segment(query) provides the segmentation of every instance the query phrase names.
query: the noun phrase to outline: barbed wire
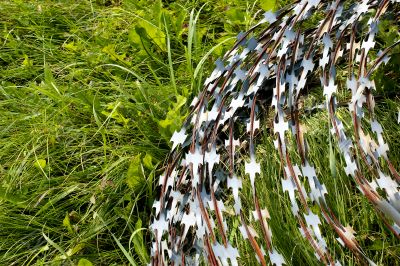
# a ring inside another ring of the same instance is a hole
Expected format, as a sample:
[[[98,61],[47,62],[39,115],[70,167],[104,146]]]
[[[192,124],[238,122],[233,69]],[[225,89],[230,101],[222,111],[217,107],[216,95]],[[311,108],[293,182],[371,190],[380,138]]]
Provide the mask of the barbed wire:
[[[336,233],[338,241],[354,253],[361,261],[374,265],[357,241],[351,226],[344,226],[326,201],[327,189],[320,179],[308,153],[309,148],[300,118],[300,99],[312,81],[316,91],[324,97],[324,104],[314,107],[328,111],[331,138],[344,159],[343,169],[355,182],[358,188],[376,210],[392,233],[400,239],[400,199],[399,188],[400,176],[387,155],[389,148],[382,135],[383,130],[374,113],[375,100],[372,93],[376,88],[371,76],[380,65],[388,62],[391,50],[399,41],[372,56],[369,52],[375,48],[379,21],[385,17],[397,21],[399,13],[392,12],[399,1],[363,1],[355,3],[337,1],[301,0],[276,12],[266,12],[260,22],[247,32],[238,34],[236,43],[223,59],[218,59],[214,70],[204,83],[204,90],[192,102],[190,114],[180,130],[172,135],[172,150],[163,175],[159,179],[160,197],[154,204],[154,219],[150,227],[154,233],[151,253],[153,265],[172,265],[196,264],[205,259],[210,265],[238,265],[239,251],[228,239],[229,230],[225,215],[224,194],[231,192],[234,200],[233,209],[241,224],[239,229],[243,238],[248,240],[259,263],[266,266],[266,256],[272,264],[281,265],[285,263],[285,259],[274,246],[271,228],[268,223],[270,216],[268,210],[260,205],[255,183],[261,172],[261,166],[257,158],[255,140],[257,132],[261,132],[265,126],[260,124],[263,107],[268,103],[273,111],[274,146],[278,153],[283,170],[282,189],[289,194],[292,214],[297,221],[301,234],[311,245],[319,261],[324,264],[341,265],[340,261],[330,252],[320,224],[327,224]],[[339,92],[337,65],[346,62],[346,83],[344,87],[352,96],[346,104],[352,119],[352,132],[346,129],[341,119],[337,114],[338,103],[336,97]],[[239,170],[243,168],[250,181],[253,206],[252,215],[261,230],[260,236],[248,220],[239,195],[243,182]],[[317,19],[317,27],[302,30],[302,24]],[[367,120],[374,135],[369,135],[360,123]],[[369,169],[372,177],[370,182],[363,174],[363,168]],[[246,150],[244,158],[237,149]],[[296,149],[298,157],[288,152]],[[320,87],[313,83],[319,77]],[[310,206],[317,206],[320,211],[316,212]],[[318,17],[317,11],[322,11],[325,15]]]

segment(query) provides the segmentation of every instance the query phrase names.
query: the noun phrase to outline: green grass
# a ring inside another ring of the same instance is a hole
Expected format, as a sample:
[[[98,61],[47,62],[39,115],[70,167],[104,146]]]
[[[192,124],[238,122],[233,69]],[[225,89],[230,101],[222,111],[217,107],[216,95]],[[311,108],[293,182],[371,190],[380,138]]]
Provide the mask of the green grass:
[[[213,63],[233,44],[235,35],[255,24],[260,5],[251,1],[227,0],[212,3],[204,1],[176,1],[120,0],[71,0],[55,1],[47,0],[17,1],[5,0],[0,5],[0,229],[0,265],[143,265],[149,261],[149,246],[151,234],[147,229],[159,175],[170,147],[169,138],[185,119],[190,101],[201,89],[202,83],[213,67]],[[329,175],[329,161],[319,155],[327,150],[327,130],[318,121],[326,121],[326,114],[318,114],[304,119],[310,127],[310,145],[314,147],[312,155],[330,194],[330,203],[343,223],[347,222],[354,225],[359,233],[358,239],[371,257],[382,264],[393,262],[400,251],[391,234],[385,231],[370,206],[354,188],[354,183],[340,171],[334,180]],[[258,180],[260,203],[269,208],[276,247],[295,264],[318,265],[310,247],[299,234],[286,197],[281,189],[281,170],[273,148],[271,136],[266,133],[259,146],[259,155],[265,155],[263,178]],[[395,165],[399,163],[399,126],[393,123],[398,102],[388,100],[384,103],[391,108],[378,107],[392,152],[390,156]],[[249,245],[243,244],[236,228],[229,236],[241,249],[243,264],[254,265],[255,259]],[[336,253],[351,264],[354,259],[346,250],[334,244]],[[248,185],[242,192],[244,203],[252,204]],[[334,233],[327,231],[327,239],[333,244]],[[234,218],[229,227],[237,228]],[[263,1],[263,8],[272,7]]]
[[[149,223],[152,203],[156,193],[154,186],[162,169],[162,164],[170,148],[169,139],[184,119],[191,99],[200,89],[204,78],[211,69],[214,61],[232,45],[237,34],[254,24],[254,15],[259,6],[251,1],[246,2],[232,0],[211,4],[205,1],[187,1],[181,0],[166,4],[159,1],[127,0],[121,1],[108,0],[18,1],[2,1],[0,8],[0,172],[0,265],[57,265],[72,264],[85,265],[85,260],[97,265],[109,265],[146,264],[149,260],[149,242],[151,234],[146,228]]]

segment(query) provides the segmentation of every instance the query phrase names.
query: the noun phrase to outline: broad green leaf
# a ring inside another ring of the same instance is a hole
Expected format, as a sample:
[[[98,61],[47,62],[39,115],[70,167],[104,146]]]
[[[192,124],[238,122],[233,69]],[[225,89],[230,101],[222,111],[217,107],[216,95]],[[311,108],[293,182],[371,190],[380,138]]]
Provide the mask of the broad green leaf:
[[[63,45],[63,49],[64,48],[67,50],[75,52],[78,51],[78,47],[79,48],[76,44],[75,46],[75,42],[73,40],[72,42],[66,43]]]
[[[260,5],[263,10],[267,11],[271,10],[275,10],[276,6],[276,1],[274,0],[260,0]]]
[[[153,24],[144,20],[140,20],[135,28],[135,30],[138,36],[142,38],[147,38],[147,37],[153,41],[162,51],[167,51],[166,40],[166,36],[165,34],[160,28]],[[138,37],[131,33],[130,37],[131,41],[141,41]]]
[[[74,232],[70,222],[69,215],[68,213],[67,213],[63,221],[63,224],[67,229],[70,234],[73,234]]]
[[[92,262],[84,258],[81,258],[78,263],[78,266],[93,266],[93,264],[91,263]]]
[[[128,125],[130,121],[130,119],[124,117],[123,114],[120,113],[118,109],[119,103],[112,102],[108,104],[107,105],[106,107],[107,111],[105,110],[104,109],[101,113],[106,116],[114,119],[119,123],[124,125],[124,127],[128,127]]]
[[[141,154],[134,156],[130,163],[127,173],[126,181],[129,187],[135,190],[139,189],[144,183],[144,178],[141,163]]]
[[[45,159],[39,159],[34,162],[34,166],[39,169],[42,168],[42,169],[45,168],[47,163]]]
[[[128,37],[131,42],[135,44],[141,45],[141,38],[140,34],[138,34],[137,30],[135,29],[137,28],[129,30]]]
[[[101,50],[108,55],[109,55],[112,60],[117,61],[123,62],[129,65],[131,64],[130,62],[125,60],[126,56],[126,53],[120,54],[118,54],[115,50],[115,46],[112,44],[110,44],[106,46]]]
[[[181,111],[181,107],[185,105],[187,98],[183,96],[179,95],[176,96],[177,100],[172,106],[168,112],[166,118],[163,120],[158,121],[160,133],[168,142],[171,137],[173,132],[179,128],[185,116]]]
[[[186,97],[179,95],[177,95],[176,98],[177,98],[177,102],[174,105],[174,109],[178,109],[180,108],[186,103],[187,99]]]
[[[29,58],[25,53],[24,55],[24,60],[22,64],[24,67],[32,67],[33,65],[33,60],[29,59]]]
[[[169,119],[165,119],[160,121],[159,120],[159,125],[163,128],[167,128],[169,126],[173,124],[173,120]]]
[[[151,170],[152,168],[153,170],[152,157],[149,153],[146,153],[145,157],[143,159],[143,163],[146,168]]]

